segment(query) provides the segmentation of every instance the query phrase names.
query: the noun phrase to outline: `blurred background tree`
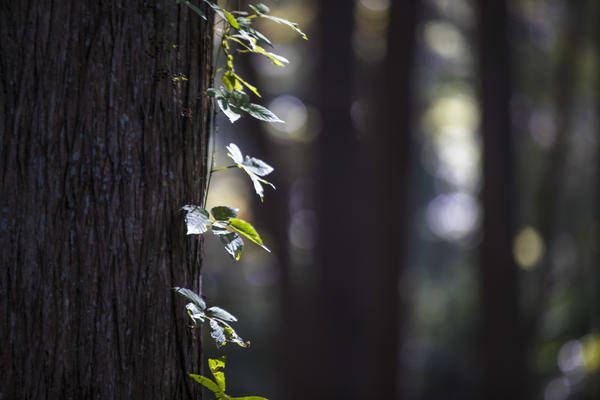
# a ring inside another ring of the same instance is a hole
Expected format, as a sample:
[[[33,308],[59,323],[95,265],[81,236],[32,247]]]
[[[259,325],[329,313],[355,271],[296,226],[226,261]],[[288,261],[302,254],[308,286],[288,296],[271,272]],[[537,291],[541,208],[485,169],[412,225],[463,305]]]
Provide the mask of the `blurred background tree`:
[[[279,27],[264,26],[292,63],[284,70],[252,58],[247,67],[265,89],[269,106],[289,124],[284,126],[249,124],[244,146],[256,149],[276,167],[278,192],[268,193],[263,204],[256,204],[240,192],[232,196],[247,214],[259,214],[275,257],[254,256],[237,266],[228,265],[226,257],[212,256],[205,289],[235,309],[249,308],[244,334],[255,339],[249,358],[232,354],[240,391],[261,382],[260,392],[273,398],[317,397],[426,399],[451,398],[595,399],[600,395],[600,271],[598,267],[598,102],[600,67],[599,3],[594,1],[526,0],[491,2],[468,0],[425,0],[412,3],[386,0],[318,1],[279,0],[268,3],[273,13],[299,22],[311,40],[303,43]],[[221,141],[230,140],[227,124],[221,123]]]

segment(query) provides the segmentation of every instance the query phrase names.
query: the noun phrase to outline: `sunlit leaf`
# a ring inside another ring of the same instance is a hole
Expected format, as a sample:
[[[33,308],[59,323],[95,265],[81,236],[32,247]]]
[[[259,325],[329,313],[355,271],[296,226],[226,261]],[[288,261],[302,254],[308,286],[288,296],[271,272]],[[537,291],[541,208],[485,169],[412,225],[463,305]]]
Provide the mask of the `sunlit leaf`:
[[[250,84],[244,80],[238,75],[234,73],[231,74],[240,82],[256,95],[256,96],[261,97],[262,97],[258,91],[256,87]]]
[[[187,311],[188,309],[188,314],[193,321],[195,325],[199,322],[200,323],[204,323],[205,319],[205,315],[196,304],[192,303],[188,303],[186,306]]]
[[[230,143],[226,148],[229,152],[227,155],[237,164],[242,164],[244,160],[243,156],[240,149],[239,148],[236,144],[232,143]]]
[[[211,329],[210,336],[216,341],[218,346],[223,346],[227,343],[227,339],[225,335],[224,330],[222,326],[218,324],[218,322],[214,320],[210,320],[210,325]]]
[[[233,109],[225,98],[219,98],[217,101],[218,105],[221,110],[229,119],[231,123],[233,123],[237,121],[241,116],[241,114],[235,111]]]
[[[216,4],[206,0],[204,0],[215,12],[218,15],[222,18],[228,21],[229,24],[236,29],[239,29],[239,26],[235,18],[232,14],[225,10],[221,8]]]
[[[191,205],[187,205],[181,208],[186,211],[185,221],[187,226],[187,234],[202,234],[206,232],[211,224],[208,212],[202,208],[198,206]]]
[[[223,356],[217,359],[209,359],[208,362],[209,368],[214,377],[217,384],[221,391],[225,393],[226,387],[225,380],[225,376],[223,370],[225,367],[225,361],[227,357]]]
[[[212,230],[214,234],[218,236],[226,251],[232,257],[234,261],[238,261],[240,258],[243,249],[244,243],[237,233],[233,232],[229,232],[225,227],[220,226],[216,224],[213,224]]]
[[[243,163],[242,164],[246,170],[254,173],[259,176],[265,176],[269,174],[274,171],[274,168],[269,165],[265,162],[259,159],[246,155]]]
[[[263,242],[259,235],[256,231],[252,225],[245,221],[240,219],[233,218],[229,220],[229,226],[236,231],[262,247],[269,252],[271,251],[263,245]]]
[[[215,393],[218,393],[222,392],[219,387],[215,382],[208,378],[201,375],[191,374],[188,375],[191,377],[197,382],[201,384],[208,389]]]
[[[246,396],[242,397],[230,397],[229,400],[269,400],[265,398],[258,396]]]
[[[249,114],[253,117],[260,120],[268,122],[278,122],[283,123],[285,122],[278,117],[272,112],[266,108],[257,104],[251,103],[240,107],[241,109]]]
[[[301,31],[298,24],[296,23],[291,22],[285,19],[276,17],[262,13],[259,12],[260,16],[271,20],[280,24],[283,24],[288,26],[298,33],[303,39],[308,40],[308,38],[305,33]]]
[[[186,288],[177,287],[173,287],[173,291],[185,297],[190,301],[197,305],[202,311],[206,309],[206,305],[204,301],[201,297],[191,290]]]
[[[249,102],[249,97],[247,94],[240,90],[234,90],[231,94],[231,96],[235,102],[237,106],[242,107],[246,106]]]
[[[269,185],[275,189],[276,186],[260,177],[266,175],[272,172],[273,168],[262,160],[252,157],[247,156],[244,161],[241,151],[237,145],[232,143],[226,147],[229,152],[228,156],[232,158],[236,164],[248,174],[252,181],[255,191],[262,200],[264,195],[263,183]]]
[[[226,206],[216,206],[211,209],[211,212],[213,216],[216,220],[225,221],[238,215],[239,209],[234,208]]]
[[[206,310],[209,314],[210,312],[211,317],[215,317],[225,321],[233,322],[237,322],[237,318],[225,310],[219,307],[211,307]]]

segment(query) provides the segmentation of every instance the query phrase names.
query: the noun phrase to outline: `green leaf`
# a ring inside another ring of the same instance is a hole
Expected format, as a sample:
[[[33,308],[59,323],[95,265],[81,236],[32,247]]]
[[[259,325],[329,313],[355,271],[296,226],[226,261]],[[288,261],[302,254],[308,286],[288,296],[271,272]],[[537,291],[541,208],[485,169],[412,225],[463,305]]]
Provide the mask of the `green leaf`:
[[[208,362],[209,368],[214,377],[217,384],[221,391],[225,392],[226,387],[225,382],[225,376],[223,371],[222,371],[225,367],[225,361],[227,357],[223,356],[218,359],[209,359]]]
[[[231,74],[240,82],[256,95],[256,96],[261,97],[262,97],[258,91],[257,88],[250,84],[244,80],[238,75],[234,73]]]
[[[224,98],[220,98],[216,100],[221,110],[229,119],[231,123],[235,122],[241,117],[241,113],[235,111],[231,104]]]
[[[229,71],[227,71],[222,77],[222,81],[227,89],[230,91],[239,90],[243,89],[243,87],[241,83],[237,81],[237,80],[233,73]]]
[[[187,234],[202,234],[206,232],[211,224],[210,219],[209,221],[210,216],[206,210],[198,206],[192,205],[187,205],[181,208],[186,211],[185,221],[187,226]]]
[[[228,22],[230,23],[230,25],[236,29],[239,29],[239,25],[236,19],[232,14],[225,10],[223,10],[224,13]]]
[[[215,12],[217,14],[222,18],[228,21],[229,24],[236,29],[239,29],[239,25],[237,21],[233,15],[226,10],[225,10],[221,8],[216,4],[206,0],[204,0]]]
[[[237,318],[225,310],[219,307],[211,307],[206,310],[211,314],[211,317],[215,317],[225,321],[236,322],[237,322]]]
[[[299,29],[299,25],[296,23],[291,22],[285,19],[276,17],[262,13],[258,12],[260,16],[271,20],[277,23],[286,25],[288,26],[298,33],[303,39],[308,40],[308,38],[304,32],[303,32]]]
[[[199,383],[216,394],[217,393],[222,393],[222,392],[219,387],[215,382],[208,378],[200,375],[193,374],[189,374],[189,376]]]
[[[241,109],[249,114],[253,117],[260,120],[268,122],[278,122],[283,123],[285,122],[278,117],[272,112],[266,108],[257,104],[251,103],[240,107]]]
[[[234,90],[231,94],[231,96],[235,102],[237,106],[241,107],[240,108],[245,106],[249,104],[249,96],[244,92],[240,90]]]
[[[240,258],[243,249],[244,243],[237,233],[233,232],[229,232],[225,227],[218,226],[215,224],[213,224],[212,230],[214,234],[218,236],[226,251],[230,254],[234,261],[238,261]]]
[[[235,331],[231,326],[225,324],[224,331],[228,341],[236,344],[242,347],[246,348],[250,346],[250,342],[248,341],[244,341]]]
[[[265,55],[268,58],[273,62],[273,64],[280,66],[285,66],[285,64],[289,63],[289,60],[288,60],[284,57],[267,51],[263,48],[257,45],[255,45],[251,51],[261,54]]]
[[[229,400],[269,400],[265,398],[258,396],[246,396],[242,397],[230,397]]]
[[[229,226],[233,229],[239,233],[243,235],[266,250],[270,252],[270,250],[263,245],[263,242],[259,235],[251,224],[241,219],[231,218],[229,221]]]
[[[193,4],[189,1],[186,1],[184,0],[183,3],[184,4],[205,20],[207,20],[205,13],[199,8]]]
[[[177,287],[173,287],[173,291],[185,297],[190,301],[197,305],[202,311],[206,309],[206,305],[204,301],[201,297],[191,290],[186,288]]]
[[[216,206],[211,209],[211,212],[213,216],[216,220],[226,221],[230,218],[234,218],[238,215],[239,209],[234,208],[226,206]]]

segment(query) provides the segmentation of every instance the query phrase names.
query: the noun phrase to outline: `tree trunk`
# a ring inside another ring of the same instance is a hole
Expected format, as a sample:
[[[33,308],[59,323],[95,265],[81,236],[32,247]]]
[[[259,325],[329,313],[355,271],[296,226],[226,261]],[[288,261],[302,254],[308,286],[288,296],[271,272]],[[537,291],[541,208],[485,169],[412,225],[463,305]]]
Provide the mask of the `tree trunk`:
[[[512,164],[512,145],[509,114],[509,102],[510,88],[506,1],[480,1],[480,17],[479,22],[480,38],[482,129],[484,149],[484,184],[482,197],[484,212],[484,235],[480,250],[481,262],[481,280],[482,316],[482,390],[480,398],[489,400],[510,398],[523,399],[524,375],[525,370],[519,333],[517,270],[512,256],[513,212],[513,202],[514,184]]]
[[[209,86],[212,72],[212,25],[171,1],[118,1],[110,2],[75,1],[5,2],[0,6],[0,248],[0,336],[2,340],[0,381],[2,399],[71,398],[77,399],[158,398],[197,398],[199,390],[185,374],[200,370],[201,351],[200,338],[187,333],[184,304],[169,289],[176,284],[200,290],[201,240],[186,238],[181,205],[200,202],[205,185],[207,140],[211,109],[202,92]],[[172,78],[181,74],[190,80],[177,83]]]

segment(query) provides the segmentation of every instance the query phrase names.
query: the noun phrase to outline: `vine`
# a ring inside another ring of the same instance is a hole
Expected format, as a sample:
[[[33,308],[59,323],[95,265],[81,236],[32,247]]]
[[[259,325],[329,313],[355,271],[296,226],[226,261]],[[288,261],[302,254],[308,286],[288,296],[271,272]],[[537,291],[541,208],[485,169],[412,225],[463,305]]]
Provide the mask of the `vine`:
[[[266,107],[250,102],[250,96],[245,90],[258,97],[262,97],[257,88],[238,75],[235,68],[235,53],[254,53],[268,58],[273,64],[282,67],[289,63],[286,58],[266,50],[263,46],[273,47],[270,40],[252,26],[252,22],[258,18],[263,18],[289,27],[298,33],[303,39],[308,39],[296,23],[270,15],[270,10],[265,4],[249,5],[251,12],[243,11],[229,11],[208,0],[201,0],[201,7],[187,0],[176,0],[176,4],[182,4],[207,21],[204,9],[209,8],[222,19],[225,25],[222,32],[219,48],[225,57],[225,64],[215,72],[222,72],[221,79],[222,85],[218,88],[208,88],[206,94],[214,99],[221,112],[234,124],[244,113],[263,121],[273,123],[285,123]],[[227,206],[215,206],[209,212],[205,210],[212,174],[234,168],[242,169],[249,177],[256,193],[262,202],[264,197],[264,184],[276,189],[273,184],[263,178],[275,170],[269,164],[255,157],[245,156],[236,144],[230,143],[226,148],[234,164],[218,168],[215,165],[215,149],[213,144],[210,171],[202,205],[186,205],[181,208],[186,211],[185,220],[188,235],[193,234],[202,235],[210,230],[220,241],[234,262],[240,259],[244,245],[243,237],[270,252],[252,225],[244,220],[237,218],[239,209]],[[190,289],[175,287],[174,291],[183,296],[189,301],[186,306],[187,312],[192,322],[191,329],[208,322],[211,336],[219,348],[231,342],[246,349],[251,343],[242,339],[230,325],[238,319],[223,308],[214,306],[208,307],[203,299]],[[215,380],[199,375],[188,374],[196,381],[214,393],[217,400],[267,400],[260,396],[231,397],[225,393],[225,377],[222,371],[225,367],[225,356],[217,359],[208,359],[208,366]]]

